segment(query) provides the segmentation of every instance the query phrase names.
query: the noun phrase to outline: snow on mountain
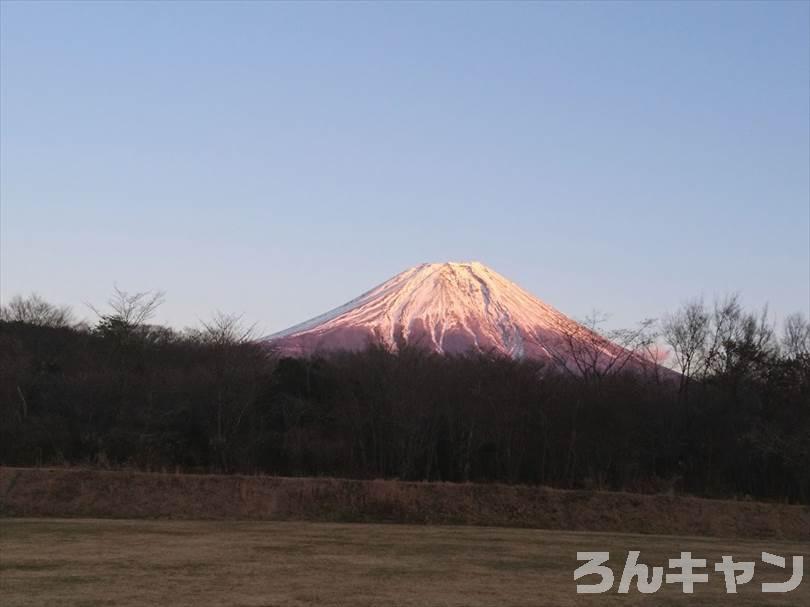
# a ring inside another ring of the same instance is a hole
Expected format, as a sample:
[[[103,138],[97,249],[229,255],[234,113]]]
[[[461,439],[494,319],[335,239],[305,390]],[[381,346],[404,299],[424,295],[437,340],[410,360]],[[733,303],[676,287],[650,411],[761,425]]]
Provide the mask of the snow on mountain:
[[[628,353],[572,320],[493,270],[478,262],[422,264],[405,271],[349,302],[324,314],[262,339],[286,356],[304,356],[319,352],[363,349],[373,341],[381,341],[393,350],[405,343],[429,349],[439,353],[461,353],[472,350],[520,358],[524,357],[558,362],[574,370],[583,360],[603,366]]]

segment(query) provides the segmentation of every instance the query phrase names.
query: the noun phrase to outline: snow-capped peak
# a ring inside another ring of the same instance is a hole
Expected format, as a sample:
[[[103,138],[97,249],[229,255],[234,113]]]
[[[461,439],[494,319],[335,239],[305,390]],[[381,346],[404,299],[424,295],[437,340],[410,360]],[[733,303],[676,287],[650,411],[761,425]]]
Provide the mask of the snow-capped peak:
[[[406,342],[440,353],[458,353],[473,350],[511,356],[561,361],[567,357],[565,350],[580,347],[583,340],[588,342],[587,349],[599,349],[599,357],[615,358],[621,349],[604,340],[480,262],[423,263],[401,273],[345,304],[317,317],[265,338],[267,342],[286,355],[305,355],[325,351],[362,349],[372,341],[381,341],[394,350]]]

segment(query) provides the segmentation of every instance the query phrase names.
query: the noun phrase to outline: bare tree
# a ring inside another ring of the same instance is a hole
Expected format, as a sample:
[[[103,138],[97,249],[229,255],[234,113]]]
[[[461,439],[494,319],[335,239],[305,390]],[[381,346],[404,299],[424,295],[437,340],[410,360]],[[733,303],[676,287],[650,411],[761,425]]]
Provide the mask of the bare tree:
[[[657,364],[649,354],[653,349],[657,335],[656,329],[657,319],[649,318],[641,321],[635,327],[628,329],[617,329],[606,333],[606,338],[621,350],[617,353],[614,352],[614,362],[609,371],[617,373],[625,369],[629,365],[644,368],[650,363]]]
[[[680,372],[682,392],[686,392],[691,381],[709,376],[717,376],[734,372],[746,372],[763,363],[766,357],[775,352],[774,326],[768,319],[767,307],[758,314],[743,311],[738,294],[732,294],[716,301],[712,310],[708,310],[702,300],[694,300],[686,303],[674,314],[667,317],[663,324],[663,336],[671,348]]]
[[[210,320],[202,322],[202,330],[196,334],[203,342],[215,345],[232,345],[248,343],[254,340],[256,336],[255,324],[247,326],[243,323],[242,315],[233,315],[217,311]]]
[[[810,357],[810,323],[801,313],[797,312],[788,316],[785,321],[783,330],[782,345],[786,356],[794,360],[803,359]]]
[[[607,376],[619,373],[630,366],[639,369],[646,367],[650,364],[643,353],[649,350],[655,339],[654,327],[655,321],[651,319],[644,320],[634,329],[621,329],[605,332],[599,328],[607,320],[607,316],[596,311],[581,322],[561,321],[557,326],[559,338],[556,344],[549,344],[549,353],[559,367],[575,375],[598,381]]]
[[[121,341],[126,341],[135,334],[143,330],[147,322],[152,318],[159,307],[164,301],[165,295],[164,291],[149,291],[130,293],[121,289],[116,285],[112,296],[108,301],[109,311],[104,312],[89,304],[90,309],[98,316],[96,331],[108,335],[117,335]]]
[[[100,312],[93,305],[89,306],[101,319],[111,318],[129,326],[140,326],[153,317],[156,310],[165,301],[165,293],[161,291],[148,291],[132,293],[125,291],[114,285],[114,292],[108,302],[111,311],[107,313]]]
[[[745,312],[740,303],[739,295],[734,294],[716,302],[712,316],[707,348],[704,357],[705,372],[717,375],[727,375],[731,373],[744,373],[751,372],[765,361],[766,356],[774,353],[776,346],[773,324],[768,320],[767,306],[758,314]]]
[[[684,395],[688,393],[689,384],[693,377],[700,374],[704,369],[705,356],[710,326],[710,316],[702,299],[696,299],[683,304],[680,309],[673,314],[667,315],[662,322],[662,334],[665,341],[671,349],[681,376],[680,381],[680,392]]]
[[[8,322],[20,322],[39,326],[59,328],[75,325],[75,320],[72,312],[68,306],[56,306],[47,302],[35,292],[27,297],[16,295],[4,306],[0,307],[0,320]]]
[[[215,432],[210,441],[221,470],[229,470],[232,465],[232,455],[236,446],[234,441],[239,432],[246,414],[255,401],[258,388],[257,375],[260,371],[263,351],[255,342],[255,325],[245,326],[240,315],[230,315],[217,311],[209,321],[202,322],[202,329],[191,332],[191,337],[210,351],[213,374],[211,378],[211,395],[214,399],[214,422]]]

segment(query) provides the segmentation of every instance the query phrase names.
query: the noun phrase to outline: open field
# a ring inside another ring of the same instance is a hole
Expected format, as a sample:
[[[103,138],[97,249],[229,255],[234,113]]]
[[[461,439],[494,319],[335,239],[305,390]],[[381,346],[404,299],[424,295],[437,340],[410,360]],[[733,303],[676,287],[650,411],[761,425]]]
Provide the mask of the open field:
[[[136,519],[237,520],[437,524],[516,527],[560,530],[773,539],[810,542],[810,507],[746,501],[700,499],[686,496],[651,495],[598,491],[566,491],[542,487],[487,484],[419,483],[388,480],[367,481],[323,478],[288,478],[264,476],[169,474],[72,469],[0,468],[0,516],[25,517],[33,516]]]
[[[791,594],[760,594],[761,581],[784,581],[778,569],[759,563],[762,550],[784,555],[804,553],[809,560],[808,545],[776,541],[743,541],[669,536],[605,534],[480,527],[267,522],[89,520],[85,519],[24,519],[0,518],[0,583],[0,601],[4,606],[79,605],[196,605],[291,606],[313,605],[361,607],[375,605],[441,606],[620,605],[751,605],[810,605],[810,579]],[[694,595],[682,595],[679,585],[666,585],[653,597],[645,597],[633,589],[629,595],[608,594],[588,596],[576,594],[573,578],[577,550],[610,550],[612,568],[618,577],[629,549],[641,550],[641,562],[661,566],[684,549],[712,563],[723,553],[758,562],[754,582],[741,587],[739,595],[726,595],[721,574],[711,573],[708,584],[697,584]]]

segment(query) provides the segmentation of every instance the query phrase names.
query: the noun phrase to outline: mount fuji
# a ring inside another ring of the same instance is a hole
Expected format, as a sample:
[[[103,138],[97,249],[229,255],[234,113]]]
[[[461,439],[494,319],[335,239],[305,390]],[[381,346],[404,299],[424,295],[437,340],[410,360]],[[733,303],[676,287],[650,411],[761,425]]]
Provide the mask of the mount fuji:
[[[478,262],[451,263],[423,263],[399,274],[338,308],[260,340],[284,356],[303,356],[344,350],[357,351],[379,342],[394,351],[407,344],[442,354],[458,354],[472,351],[519,358],[527,358],[551,362],[574,371],[586,364],[596,369],[611,367],[620,360],[646,366],[646,361],[571,319],[493,270]]]

